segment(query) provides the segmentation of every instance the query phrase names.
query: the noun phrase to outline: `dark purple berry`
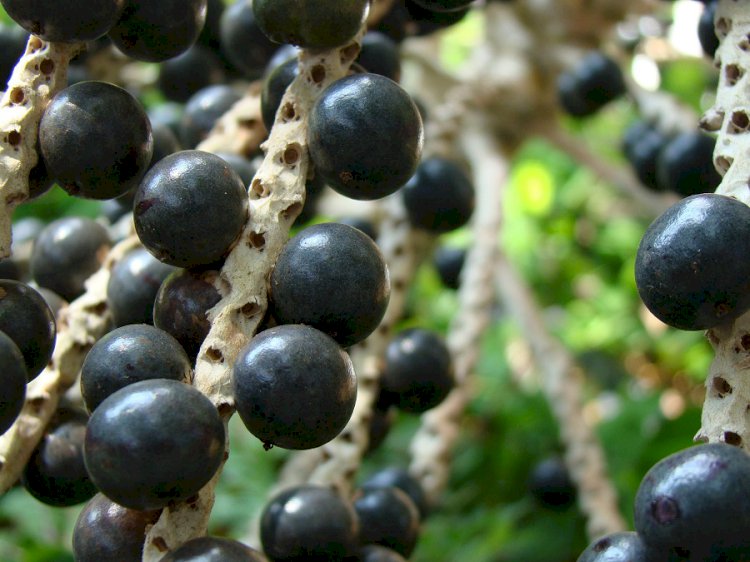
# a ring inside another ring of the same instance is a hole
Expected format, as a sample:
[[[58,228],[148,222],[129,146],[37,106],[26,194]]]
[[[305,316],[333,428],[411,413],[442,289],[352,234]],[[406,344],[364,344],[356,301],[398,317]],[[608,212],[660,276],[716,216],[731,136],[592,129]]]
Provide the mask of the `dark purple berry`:
[[[611,533],[592,542],[578,558],[577,562],[653,562],[647,556],[646,548],[638,534],[634,532],[621,532],[617,533]]]
[[[143,324],[133,324],[120,327],[108,333],[95,343],[85,358],[81,370],[81,390],[87,409],[92,412],[110,395],[124,387],[140,381],[154,379],[171,379],[176,381],[189,382],[192,374],[191,363],[179,343],[169,334],[155,327]]]
[[[206,536],[190,540],[161,558],[159,562],[267,562],[266,558],[259,552],[238,541],[224,538]]]
[[[143,248],[137,248],[127,254],[113,267],[107,289],[107,301],[111,311],[113,320],[115,326],[123,326],[127,324],[152,324],[154,301],[162,283],[176,268],[161,262]]]
[[[410,222],[416,227],[438,233],[452,231],[466,224],[472,216],[475,203],[474,188],[470,180],[461,168],[449,160],[439,157],[431,157],[421,162],[414,175],[403,188],[402,193]]]
[[[81,217],[65,217],[48,224],[35,241],[30,261],[30,269],[32,277],[40,286],[51,290],[70,302],[84,293],[86,280],[100,268],[111,245],[109,235],[104,227],[92,219]]]
[[[147,526],[154,524],[159,519],[160,511],[140,511],[126,508],[115,503],[102,494],[96,494],[84,507],[78,517],[73,531],[72,546],[76,562],[100,562],[107,561],[130,562],[141,562]]]
[[[179,341],[191,359],[195,360],[202,344],[209,332],[210,328],[207,312],[218,303],[221,297],[214,285],[219,272],[211,271],[192,272],[188,270],[180,270],[172,274],[162,283],[154,303],[153,317],[155,326],[169,333]]]
[[[461,272],[464,265],[467,253],[466,249],[447,246],[442,246],[437,249],[433,257],[433,264],[442,283],[448,288],[455,290],[459,288]]]
[[[427,499],[424,491],[419,481],[404,469],[397,467],[389,467],[372,474],[362,485],[362,487],[395,487],[406,493],[414,503],[418,509],[422,520],[426,517],[428,510]]]
[[[317,174],[336,191],[350,198],[368,200],[381,198],[396,191],[414,174],[421,155],[423,140],[423,128],[420,114],[411,97],[395,82],[381,75],[364,73],[345,77],[331,84],[316,101],[309,118],[308,138],[310,153]]]
[[[572,116],[579,117],[591,115],[611,101],[623,95],[627,91],[621,69],[615,61],[601,52],[593,51],[580,60],[575,67],[561,74],[558,79],[558,95],[562,108]]]
[[[15,344],[22,354],[25,364],[29,381],[35,378],[44,368],[48,363],[52,355],[56,337],[56,326],[54,317],[50,308],[39,293],[25,284],[11,280],[0,280],[0,331],[4,332]]]
[[[244,0],[238,0],[225,9],[220,22],[220,37],[221,51],[231,64],[248,79],[256,79],[262,74],[265,67],[271,57],[278,48],[278,45],[269,40],[258,24],[252,8],[252,3]]]
[[[125,8],[118,22],[109,32],[109,36],[117,47],[125,54],[135,59],[150,62],[159,62],[176,56],[182,53],[195,43],[203,27],[206,16],[207,0],[160,0],[156,3],[152,0],[125,0]]]
[[[399,333],[389,344],[386,351],[385,364],[381,380],[381,393],[386,394],[392,403],[404,412],[421,413],[440,404],[454,386],[453,367],[450,354],[442,338],[430,331],[417,328],[411,328]]]
[[[703,556],[730,549],[748,548],[749,542],[746,530],[750,524],[750,457],[740,448],[721,443],[713,443],[692,447],[669,456],[652,467],[644,477],[636,495],[634,516],[636,529],[646,545],[653,548],[682,553],[691,560],[704,560]]]
[[[553,509],[565,509],[571,506],[576,497],[576,489],[570,478],[567,468],[561,458],[551,457],[540,462],[534,466],[529,478],[528,487],[531,494],[541,505]]]
[[[26,393],[27,371],[23,356],[17,345],[8,335],[0,331],[0,369],[2,373],[0,389],[0,434],[4,433],[11,427],[23,408]]]
[[[224,257],[241,234],[248,214],[248,202],[246,189],[239,175],[222,158],[206,152],[190,150],[176,153],[166,157],[159,162],[147,173],[137,191],[134,203],[134,217],[136,232],[146,248],[162,262],[181,267],[188,267],[213,263]]]
[[[410,556],[416,544],[419,533],[420,519],[419,512],[412,499],[404,492],[396,487],[363,486],[356,491],[353,498],[353,504],[360,522],[360,530],[359,539],[361,545],[376,544],[388,547],[406,557]]]
[[[166,379],[140,381],[125,387],[106,398],[92,414],[88,424],[84,448],[85,462],[91,478],[102,493],[121,505],[134,509],[145,510],[162,508],[170,503],[187,499],[197,493],[212,477],[220,465],[224,454],[225,430],[216,408],[200,391],[184,383]]]
[[[216,84],[202,89],[193,94],[187,102],[180,123],[180,140],[185,148],[195,148],[201,141],[205,139],[213,128],[217,120],[242,97],[234,88],[223,84]]]
[[[657,178],[661,189],[672,191],[684,196],[712,192],[717,188],[721,180],[721,176],[717,172],[713,162],[713,154],[716,142],[714,138],[700,132],[689,132],[680,134],[664,145],[657,159]]]
[[[355,228],[338,223],[322,223],[305,229],[287,242],[279,256],[271,276],[270,294],[273,314],[280,324],[308,324],[330,335],[343,346],[349,346],[361,341],[376,329],[384,314],[390,297],[390,281],[385,261],[377,245],[365,234]]]
[[[269,329],[255,336],[241,351],[234,366],[232,378],[237,411],[248,429],[264,443],[290,449],[307,449],[320,446],[334,438],[342,431],[352,414],[357,395],[356,378],[349,357],[332,338],[316,329],[302,325],[284,325]]]
[[[258,25],[271,40],[277,43],[288,43],[310,49],[329,49],[344,45],[355,36],[364,23],[369,7],[367,0],[348,0],[344,3],[332,0],[266,0],[254,0],[252,7]]]
[[[47,431],[29,459],[22,476],[23,485],[30,494],[43,503],[57,507],[73,506],[88,500],[96,494],[97,490],[91,481],[86,470],[83,457],[83,446],[86,429],[85,421],[78,420],[65,422]]]
[[[355,552],[359,527],[357,516],[351,504],[331,488],[311,485],[306,485],[293,488],[280,493],[267,504],[262,513],[260,527],[261,539],[264,551],[272,561],[305,562],[329,562],[340,561]]]
[[[2,5],[9,16],[30,33],[38,36],[47,41],[68,42],[90,41],[104,35],[116,22],[124,6],[124,0],[80,0],[64,5],[55,0],[1,0]]]
[[[638,291],[644,303],[652,313],[665,323],[682,330],[698,330],[707,329],[733,320],[750,308],[750,294],[746,288],[750,273],[750,207],[735,199],[723,195],[706,193],[690,196],[673,205],[650,225],[642,238],[636,255],[635,276]]]
[[[139,102],[123,88],[104,82],[88,81],[74,84],[57,93],[45,110],[39,125],[39,145],[48,171],[69,194],[87,198],[108,199],[116,197],[135,187],[143,176],[152,158],[153,144],[150,121]]]

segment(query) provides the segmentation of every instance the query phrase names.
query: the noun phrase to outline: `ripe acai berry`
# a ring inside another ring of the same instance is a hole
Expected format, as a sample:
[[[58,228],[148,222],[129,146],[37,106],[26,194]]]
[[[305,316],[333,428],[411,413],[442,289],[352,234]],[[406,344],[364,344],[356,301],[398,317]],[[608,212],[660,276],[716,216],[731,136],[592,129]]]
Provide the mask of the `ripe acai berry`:
[[[259,552],[238,541],[225,538],[205,536],[195,538],[186,542],[160,559],[160,562],[267,562],[266,558]]]
[[[475,203],[474,189],[470,180],[459,166],[453,162],[441,157],[430,157],[420,163],[414,175],[403,188],[402,195],[409,219],[413,226],[433,232],[440,233],[451,231],[465,225],[471,217]]]
[[[356,379],[350,358],[331,337],[313,328],[302,325],[285,325],[269,329],[255,336],[241,351],[234,366],[232,379],[237,410],[246,427],[264,443],[290,449],[307,449],[320,446],[338,435],[349,420],[353,411],[357,392]]]
[[[212,477],[221,463],[224,453],[225,429],[217,410],[208,398],[195,388],[184,383],[167,379],[154,379],[134,383],[119,390],[103,401],[92,414],[88,423],[84,447],[85,464],[91,478],[100,491],[118,504],[133,509],[146,510],[163,508],[170,503],[187,499],[197,493]]]
[[[361,341],[376,329],[384,314],[390,297],[390,282],[385,260],[378,247],[368,236],[357,229],[340,223],[323,223],[305,229],[286,243],[271,274],[271,289],[272,313],[279,323],[310,325],[330,335],[343,346],[349,346]]]
[[[30,33],[49,41],[68,42],[91,41],[105,34],[116,22],[124,8],[125,0],[81,0],[63,4],[56,0],[1,0],[1,4],[9,16]]]
[[[191,363],[179,343],[169,334],[155,327],[144,324],[130,324],[113,330],[97,341],[86,356],[81,369],[81,390],[87,409],[92,412],[100,403],[113,393],[130,384],[144,380],[161,378],[189,382],[192,374]]]
[[[626,90],[626,86],[621,69],[616,62],[602,52],[593,51],[580,60],[576,66],[560,75],[558,79],[558,98],[563,109],[572,116],[579,117],[591,115],[608,103],[624,94]]]
[[[137,191],[134,202],[134,219],[136,231],[143,244],[152,254],[165,263],[182,267],[188,267],[213,263],[225,256],[239,236],[247,218],[248,206],[246,189],[240,177],[227,162],[215,155],[201,151],[189,150],[175,153],[162,159],[146,174]]]
[[[448,394],[454,385],[453,368],[450,354],[443,340],[436,334],[425,329],[413,328],[401,332],[390,342],[386,350],[385,365],[381,380],[381,394],[403,411],[413,413],[421,413],[439,404]]]
[[[84,507],[77,519],[73,530],[72,547],[76,562],[100,562],[104,561],[137,562],[141,561],[147,526],[155,523],[159,519],[160,511],[142,511],[125,508],[101,494],[96,494]]]
[[[357,515],[350,502],[344,499],[334,488],[310,485],[303,485],[281,492],[266,505],[261,516],[260,533],[264,552],[274,561],[325,562],[340,561],[355,553],[359,526]]]
[[[30,261],[31,275],[38,285],[51,290],[70,302],[84,293],[86,280],[99,269],[111,245],[108,232],[102,225],[90,218],[70,216],[61,218],[47,225],[35,240]]]
[[[410,96],[398,84],[380,75],[364,73],[345,77],[331,84],[316,101],[309,118],[308,140],[311,157],[316,171],[333,189],[350,198],[364,200],[378,199],[395,192],[414,174],[420,158],[423,141],[423,127],[419,111]]]
[[[620,532],[607,535],[596,540],[590,544],[578,558],[577,562],[650,562],[648,557],[646,548],[638,534],[634,532]]]
[[[0,331],[0,368],[2,372],[0,391],[0,435],[8,430],[20,413],[24,403],[26,392],[27,372],[23,357],[18,347],[8,335]]]
[[[649,548],[656,549],[665,554],[661,559],[667,560],[666,554],[680,554],[680,558],[692,561],[715,560],[736,560],[732,557],[720,558],[722,554],[743,549],[745,555],[750,554],[747,530],[750,525],[750,457],[740,448],[722,443],[712,443],[692,447],[669,456],[652,467],[644,477],[636,494],[634,516],[635,528]]]
[[[39,146],[48,172],[69,194],[92,199],[110,199],[121,195],[138,184],[152,159],[153,142],[150,122],[141,104],[123,88],[105,82],[87,81],[74,84],[56,94],[45,110],[39,125]]]
[[[644,303],[652,313],[665,323],[683,330],[701,330],[734,320],[750,307],[750,207],[735,199],[723,195],[706,193],[690,196],[673,205],[649,226],[640,243],[636,256],[635,275],[638,291]]]
[[[206,18],[207,0],[160,0],[156,3],[152,0],[125,0],[125,7],[119,20],[109,32],[109,36],[117,47],[125,54],[138,60],[150,62],[159,62],[176,56],[182,53],[195,43],[203,27]]]
[[[279,43],[288,43],[310,49],[328,49],[343,45],[355,36],[363,24],[368,12],[369,4],[367,0],[348,0],[344,2],[336,0],[254,0],[252,4],[257,24],[272,41]]]
[[[46,366],[52,355],[56,338],[56,328],[55,319],[49,306],[39,292],[23,283],[11,280],[0,280],[0,331],[4,332],[15,344],[23,356],[28,380],[34,379]]]

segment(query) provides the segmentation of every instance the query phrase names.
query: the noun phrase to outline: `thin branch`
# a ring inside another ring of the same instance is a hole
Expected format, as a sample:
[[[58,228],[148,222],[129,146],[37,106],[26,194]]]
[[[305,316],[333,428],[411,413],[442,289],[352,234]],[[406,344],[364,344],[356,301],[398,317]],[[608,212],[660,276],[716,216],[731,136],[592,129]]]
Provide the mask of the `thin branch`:
[[[66,86],[69,59],[83,48],[82,44],[48,43],[35,36],[31,36],[28,41],[26,51],[14,69],[7,88],[0,100],[0,258],[9,256],[11,251],[11,235],[12,213],[15,207],[28,198],[28,174],[38,161],[37,149],[39,121],[49,101],[57,91]]]
[[[750,191],[748,187],[750,179],[750,137],[746,121],[748,116],[747,84],[750,67],[750,9],[746,3],[720,0],[716,16],[716,29],[721,41],[716,57],[720,64],[720,77],[716,101],[701,122],[705,129],[719,131],[713,161],[724,178],[715,192],[734,197],[750,205]],[[708,338],[716,353],[706,380],[706,396],[702,412],[701,427],[695,438],[703,441],[732,443],[750,451],[750,419],[747,412],[750,407],[750,313],[746,313],[731,324],[714,328],[708,331]]]
[[[579,504],[587,519],[587,529],[590,538],[627,529],[626,525],[619,511],[616,492],[607,474],[605,456],[597,437],[582,416],[583,398],[583,388],[573,360],[569,353],[547,330],[537,303],[531,291],[505,256],[501,254],[496,263],[496,284],[503,303],[521,328],[532,350],[536,363],[542,374],[542,387],[560,427],[561,438],[565,448],[565,462],[578,491]]]
[[[132,236],[112,247],[99,271],[86,281],[86,293],[61,310],[57,325],[58,329],[56,344],[50,364],[41,374],[28,385],[26,399],[22,412],[11,428],[0,437],[0,492],[4,492],[16,483],[56,409],[61,395],[76,382],[83,361],[90,347],[110,329],[111,316],[107,304],[107,288],[112,268],[125,254],[139,244],[137,237]]]
[[[496,258],[501,215],[501,200],[507,177],[507,164],[491,135],[475,120],[468,120],[461,134],[464,151],[472,165],[476,194],[476,206],[472,229],[474,241],[467,255],[462,281],[458,294],[458,312],[452,320],[446,342],[453,360],[456,386],[443,403],[424,414],[419,429],[413,438],[410,447],[412,458],[410,472],[420,480],[430,503],[436,504],[446,485],[450,472],[452,451],[459,436],[459,424],[472,394],[472,374],[480,354],[481,336],[488,325],[495,296],[493,285],[493,264]]]

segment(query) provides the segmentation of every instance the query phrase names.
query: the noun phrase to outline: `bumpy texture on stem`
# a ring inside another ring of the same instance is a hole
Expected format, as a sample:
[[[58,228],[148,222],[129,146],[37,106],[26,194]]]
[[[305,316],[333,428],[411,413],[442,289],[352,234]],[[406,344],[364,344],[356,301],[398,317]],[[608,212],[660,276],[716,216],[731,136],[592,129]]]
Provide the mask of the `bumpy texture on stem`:
[[[519,324],[531,348],[537,365],[542,375],[542,388],[560,427],[561,438],[565,448],[565,463],[578,490],[578,499],[580,507],[587,519],[587,532],[591,539],[613,532],[624,531],[627,527],[619,511],[616,492],[607,475],[605,456],[597,437],[582,416],[583,398],[582,382],[577,374],[574,361],[565,348],[547,332],[537,303],[528,287],[505,256],[501,255],[496,263],[496,279],[498,290],[504,304]]]
[[[14,69],[6,90],[0,100],[0,258],[9,256],[11,249],[11,222],[13,208],[28,198],[28,179],[30,171],[38,162],[37,143],[39,121],[48,102],[55,93],[66,86],[67,69],[70,58],[82,49],[82,44],[48,43],[33,35],[28,39],[26,51]]]
[[[474,120],[468,119],[461,137],[466,155],[472,165],[474,185],[477,193],[476,208],[472,227],[473,243],[467,255],[461,284],[458,295],[459,310],[452,320],[446,342],[453,360],[456,385],[444,402],[423,415],[421,426],[411,442],[412,460],[409,471],[420,480],[430,504],[436,504],[447,483],[450,472],[451,453],[458,438],[460,421],[472,394],[471,376],[480,355],[481,336],[489,323],[495,295],[493,284],[493,265],[497,256],[503,192],[507,177],[507,164],[491,134]]]
[[[75,383],[86,354],[93,344],[110,329],[111,317],[107,304],[107,288],[112,268],[127,253],[139,244],[137,237],[132,236],[117,244],[109,253],[99,271],[86,281],[86,293],[62,310],[57,321],[57,340],[51,361],[41,374],[28,385],[26,400],[21,414],[12,427],[0,437],[0,492],[6,491],[16,482],[57,407],[60,396]]]
[[[730,0],[720,0],[716,15],[716,27],[721,43],[715,57],[720,66],[720,75],[716,101],[700,123],[705,130],[718,132],[713,162],[724,178],[715,192],[734,197],[750,205],[750,111],[747,97],[750,67],[750,7],[747,3]],[[750,313],[746,313],[731,324],[717,327],[708,331],[707,336],[716,353],[706,381],[707,389],[700,429],[695,438],[700,441],[723,442],[739,446],[750,452]]]
[[[300,55],[300,72],[285,94],[270,137],[264,145],[266,156],[249,189],[250,211],[248,221],[238,242],[226,259],[217,283],[222,299],[209,313],[212,327],[197,357],[194,385],[211,399],[226,422],[234,411],[230,377],[233,364],[240,350],[257,330],[267,308],[267,279],[278,255],[288,238],[290,227],[302,208],[309,163],[307,151],[307,116],[316,98],[325,87],[345,74],[359,51],[360,34],[353,44],[329,52],[313,54],[303,51]],[[147,534],[143,558],[144,562],[158,561],[165,552],[196,536],[205,534],[214,498],[214,491],[221,469],[194,499],[164,509],[159,520]]]

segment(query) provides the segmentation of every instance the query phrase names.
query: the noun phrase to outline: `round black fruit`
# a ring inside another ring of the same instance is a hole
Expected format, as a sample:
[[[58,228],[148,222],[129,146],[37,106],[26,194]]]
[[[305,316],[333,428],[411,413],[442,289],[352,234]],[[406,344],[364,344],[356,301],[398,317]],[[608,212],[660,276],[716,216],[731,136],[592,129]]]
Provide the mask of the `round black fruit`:
[[[376,329],[384,315],[390,296],[389,274],[384,258],[376,244],[365,234],[353,227],[338,223],[323,223],[305,229],[287,242],[279,256],[271,276],[271,289],[272,313],[279,323],[310,325],[328,334],[345,347],[361,341]]]
[[[234,366],[232,379],[237,410],[246,427],[266,444],[291,449],[307,449],[320,446],[334,438],[342,431],[352,414],[357,394],[356,377],[349,357],[332,338],[316,329],[302,325],[283,325],[262,332],[253,338],[241,351]]]
[[[144,248],[137,248],[128,253],[113,267],[107,289],[107,301],[111,311],[114,325],[119,327],[129,324],[153,324],[153,308],[157,293],[162,283],[176,268],[158,260]]]
[[[138,184],[152,159],[153,143],[150,121],[140,103],[124,89],[109,83],[96,81],[84,81],[70,86],[56,94],[45,110],[39,125],[39,146],[48,172],[69,194],[92,199],[110,199],[121,195]]]
[[[125,0],[79,0],[70,3],[62,4],[56,0],[1,0],[2,5],[9,16],[30,33],[39,36],[46,41],[67,42],[91,41],[105,34],[117,21],[125,4]]]
[[[453,367],[450,354],[444,342],[437,334],[424,329],[412,328],[401,332],[390,342],[386,350],[385,365],[381,380],[381,392],[402,411],[413,413],[421,413],[439,404],[448,394],[454,385]]]
[[[207,0],[132,0],[125,0],[125,7],[121,17],[116,24],[109,32],[109,36],[117,47],[125,54],[138,60],[150,62],[157,62],[166,60],[182,53],[195,43],[205,23],[207,6]]]
[[[419,511],[411,498],[404,492],[396,487],[363,486],[356,491],[353,498],[353,504],[360,522],[359,540],[361,545],[372,544],[378,544],[392,549],[405,557],[410,557],[418,538],[420,522]]]
[[[636,494],[634,515],[635,527],[646,545],[667,552],[678,552],[691,560],[703,560],[720,551],[748,546],[747,528],[750,524],[750,457],[740,448],[721,443],[712,443],[692,447],[669,456],[652,467],[644,477]]]
[[[735,319],[750,308],[750,207],[735,199],[723,195],[706,193],[690,196],[673,205],[649,226],[640,243],[636,256],[635,275],[638,291],[644,303],[652,313],[664,322],[679,329],[690,330],[706,329]]]
[[[621,69],[615,61],[600,51],[593,51],[588,54],[573,68],[561,74],[558,79],[558,95],[561,106],[568,113],[573,116],[579,117],[591,115],[608,103],[624,94],[627,89]]]
[[[218,272],[210,270],[192,272],[188,270],[179,270],[170,275],[162,284],[155,299],[153,313],[154,325],[172,335],[183,347],[190,358],[194,361],[202,344],[211,329],[207,314],[210,309],[219,302],[221,297],[214,285]]]
[[[317,100],[310,114],[308,136],[310,153],[317,174],[336,191],[350,198],[365,200],[378,199],[395,192],[414,174],[421,155],[423,140],[423,127],[419,111],[408,93],[392,80],[376,74],[363,73],[345,77],[331,84]]]
[[[24,283],[8,280],[0,280],[0,331],[4,332],[13,341],[20,351],[23,357],[26,369],[26,374],[29,381],[35,378],[44,368],[51,358],[56,338],[56,326],[54,317],[49,306],[39,293]]]
[[[170,379],[178,381],[189,382],[192,374],[191,363],[181,345],[169,334],[153,326],[142,324],[124,325],[108,333],[95,343],[85,358],[81,370],[81,390],[87,409],[92,412],[109,396],[120,389],[136,382],[152,379]]]
[[[161,511],[140,511],[126,508],[112,501],[102,494],[96,494],[84,507],[77,518],[73,532],[72,547],[76,562],[98,562],[107,561],[130,562],[141,562],[147,526],[156,523]]]
[[[262,513],[260,525],[261,540],[264,552],[274,561],[325,562],[339,561],[355,553],[359,526],[357,516],[351,504],[339,495],[334,489],[320,486],[305,485],[286,490],[275,497],[267,504]]]
[[[219,118],[226,112],[242,97],[233,87],[223,84],[217,84],[200,89],[187,100],[180,124],[180,139],[184,148],[193,148],[206,138]]]
[[[472,216],[475,203],[474,188],[470,180],[459,166],[453,162],[441,157],[430,157],[420,163],[414,175],[403,188],[402,193],[409,220],[415,227],[438,233],[454,230],[466,224]]]
[[[646,548],[638,534],[634,532],[619,532],[609,534],[594,541],[587,547],[579,557],[577,562],[650,562],[647,553]]]
[[[49,430],[44,436],[32,454],[24,469],[22,482],[27,491],[38,500],[46,504],[57,507],[72,506],[87,501],[96,494],[97,489],[89,478],[83,459],[83,446],[86,429],[85,420],[71,420]]]
[[[329,49],[343,45],[354,37],[363,24],[368,12],[369,4],[367,0],[349,0],[342,2],[335,0],[254,0],[252,4],[257,24],[270,39],[277,43],[288,43],[310,49]]]
[[[175,153],[162,159],[147,173],[137,191],[134,202],[134,219],[136,231],[143,244],[152,254],[165,263],[182,267],[210,264],[223,258],[240,235],[248,215],[248,203],[246,189],[240,177],[227,162],[215,155],[201,151],[189,150]]]
[[[576,499],[576,489],[570,477],[566,465],[560,457],[551,457],[541,461],[532,468],[528,483],[529,491],[540,504],[551,509],[567,509]]]
[[[259,26],[254,15],[252,3],[245,0],[238,0],[225,9],[220,19],[220,39],[221,51],[231,64],[248,79],[258,79],[270,59],[279,46],[268,39]]]
[[[111,245],[108,232],[102,225],[92,219],[84,217],[63,217],[47,225],[35,240],[30,261],[31,275],[38,285],[51,290],[70,302],[84,293],[86,280],[100,268]]]
[[[196,389],[184,383],[166,379],[153,379],[134,383],[116,392],[103,401],[92,414],[87,427],[84,449],[86,467],[92,480],[100,491],[118,504],[132,509],[147,510],[163,508],[171,502],[184,500],[196,494],[212,477],[222,462],[225,442],[225,429],[216,409],[209,399]]]
[[[419,510],[420,516],[423,520],[427,516],[428,510],[427,498],[423,488],[419,481],[406,470],[399,467],[387,467],[376,472],[369,477],[362,485],[363,488],[380,487],[395,487],[406,493],[411,499]]]
[[[714,191],[721,181],[721,177],[716,170],[713,161],[713,154],[716,142],[714,138],[700,132],[687,132],[679,135],[669,141],[662,149],[657,158],[657,179],[662,189],[673,191],[685,196]]]
[[[259,552],[238,541],[225,538],[204,536],[192,539],[186,542],[160,559],[160,562],[267,562],[266,558]]]
[[[23,407],[26,393],[27,371],[23,356],[14,341],[5,333],[0,331],[0,369],[2,369],[2,383],[0,387],[0,434],[5,433],[11,426],[20,413]]]

